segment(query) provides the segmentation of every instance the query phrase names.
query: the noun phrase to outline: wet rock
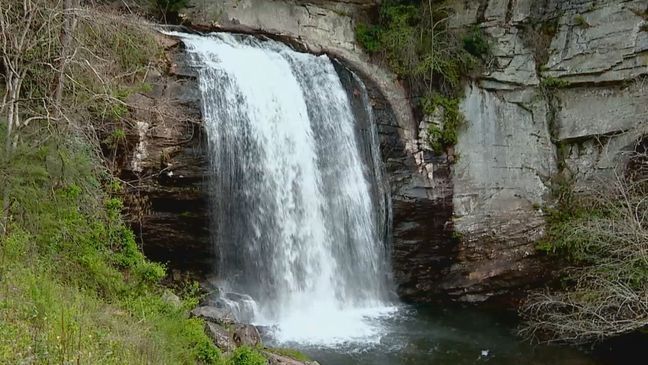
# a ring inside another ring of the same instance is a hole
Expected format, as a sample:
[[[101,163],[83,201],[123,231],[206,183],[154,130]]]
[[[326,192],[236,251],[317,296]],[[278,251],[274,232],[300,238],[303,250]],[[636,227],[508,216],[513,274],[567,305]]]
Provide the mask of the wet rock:
[[[235,319],[232,313],[228,310],[224,308],[220,308],[209,306],[203,306],[195,309],[191,311],[191,315],[200,318],[204,319],[207,321],[216,323],[225,326],[227,326],[235,324]]]
[[[256,327],[252,325],[246,324],[238,324],[235,328],[232,337],[237,346],[256,346],[261,344],[261,338],[259,333]]]
[[[212,340],[215,346],[227,353],[233,351],[237,346],[232,337],[232,334],[228,330],[217,324],[212,322],[206,321],[205,324],[206,331],[208,335]]]
[[[267,351],[262,351],[263,355],[268,359],[268,364],[271,365],[319,365],[318,361],[304,361],[306,362],[296,360],[285,356],[280,355]]]

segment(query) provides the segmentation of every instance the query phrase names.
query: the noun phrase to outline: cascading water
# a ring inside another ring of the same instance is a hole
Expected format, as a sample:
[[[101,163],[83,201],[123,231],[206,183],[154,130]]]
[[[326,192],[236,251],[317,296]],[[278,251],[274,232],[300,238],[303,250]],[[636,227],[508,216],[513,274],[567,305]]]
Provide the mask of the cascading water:
[[[323,364],[388,365],[471,364],[484,361],[490,364],[594,364],[580,355],[552,348],[540,349],[522,344],[512,333],[512,327],[502,325],[503,319],[469,309],[446,309],[398,305],[398,314],[391,300],[387,244],[390,223],[388,190],[383,184],[376,132],[366,91],[361,81],[344,69],[338,74],[329,58],[295,52],[283,44],[247,36],[216,34],[204,36],[170,32],[184,40],[198,74],[211,158],[210,186],[212,190],[213,238],[220,257],[217,267],[223,290],[214,302],[232,309],[240,320],[272,326],[270,345],[284,344],[304,350]]]
[[[384,190],[372,188],[382,178],[376,160],[375,129],[369,134],[373,155],[367,157],[362,152],[358,130],[349,98],[329,57],[296,52],[281,43],[243,35],[213,34],[206,36],[173,33],[185,42],[198,72],[212,165],[210,185],[213,195],[213,237],[219,254],[218,275],[228,290],[248,294],[252,299],[252,322],[277,326],[275,335],[279,341],[294,341],[312,343],[337,343],[341,341],[375,340],[378,330],[367,318],[391,312],[388,257],[383,234],[387,199],[383,199]]]

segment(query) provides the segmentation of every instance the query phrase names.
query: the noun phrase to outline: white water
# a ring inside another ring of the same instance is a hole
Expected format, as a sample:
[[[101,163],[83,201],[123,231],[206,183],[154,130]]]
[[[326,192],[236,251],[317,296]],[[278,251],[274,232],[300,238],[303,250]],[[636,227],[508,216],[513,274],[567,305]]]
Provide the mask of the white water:
[[[379,340],[381,332],[374,319],[395,311],[389,300],[389,268],[385,243],[379,229],[384,219],[379,213],[387,211],[385,200],[370,188],[382,177],[373,164],[363,160],[356,123],[348,96],[329,58],[296,52],[277,42],[260,40],[253,37],[222,34],[203,36],[173,33],[183,39],[198,71],[212,167],[210,186],[213,196],[213,237],[220,256],[216,271],[228,290],[249,295],[256,301],[253,322],[275,326],[276,340],[328,345],[349,342],[370,342]],[[375,131],[371,131],[370,140],[375,143]]]

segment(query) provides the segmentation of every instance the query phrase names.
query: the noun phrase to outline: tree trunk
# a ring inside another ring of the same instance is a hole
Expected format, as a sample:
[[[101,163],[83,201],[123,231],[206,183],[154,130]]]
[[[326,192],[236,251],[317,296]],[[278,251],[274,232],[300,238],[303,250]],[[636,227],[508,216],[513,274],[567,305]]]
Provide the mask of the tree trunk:
[[[78,4],[78,0],[65,0],[63,12],[64,16],[63,27],[61,35],[61,59],[58,72],[58,76],[54,96],[54,105],[56,109],[55,115],[59,118],[62,113],[62,100],[65,81],[65,69],[67,65],[70,54],[74,32],[77,24],[76,11]]]

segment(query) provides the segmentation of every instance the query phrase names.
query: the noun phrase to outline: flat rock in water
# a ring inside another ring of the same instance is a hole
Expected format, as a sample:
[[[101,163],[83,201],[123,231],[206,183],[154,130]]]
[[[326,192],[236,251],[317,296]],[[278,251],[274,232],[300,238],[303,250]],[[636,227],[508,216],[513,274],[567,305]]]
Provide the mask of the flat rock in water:
[[[267,351],[263,351],[263,355],[268,359],[268,364],[271,365],[319,365],[319,363],[315,361],[308,361],[304,362],[293,359],[292,358],[280,355]]]
[[[215,346],[226,353],[235,350],[237,346],[232,337],[232,335],[229,331],[217,324],[212,322],[206,321],[205,323],[206,331],[208,335],[212,340]]]
[[[261,344],[261,338],[259,333],[256,327],[252,325],[246,324],[238,324],[235,329],[233,335],[233,339],[237,346],[256,346]]]
[[[216,323],[225,326],[232,325],[236,322],[233,315],[230,310],[209,306],[203,306],[195,309],[191,312],[192,316],[201,318],[207,321]]]

